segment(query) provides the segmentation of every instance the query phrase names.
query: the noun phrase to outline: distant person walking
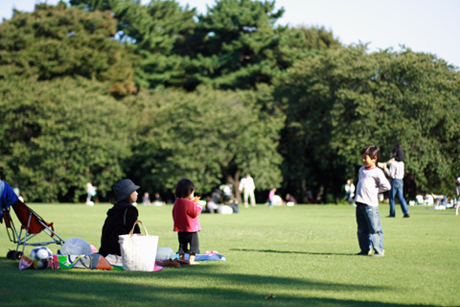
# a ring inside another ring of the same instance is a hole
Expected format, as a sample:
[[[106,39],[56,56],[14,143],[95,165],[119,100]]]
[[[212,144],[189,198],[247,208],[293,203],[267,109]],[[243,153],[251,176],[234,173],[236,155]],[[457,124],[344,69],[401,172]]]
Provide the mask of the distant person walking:
[[[13,190],[14,192],[23,203],[24,201],[24,200],[22,196],[21,197],[21,193],[17,183],[15,184],[14,185]]]
[[[240,183],[239,188],[240,193],[244,193],[243,194],[244,205],[247,209],[248,205],[248,198],[250,198],[251,206],[255,207],[255,197],[254,193],[255,187],[254,181],[248,172],[245,177],[241,179]]]
[[[273,200],[275,196],[276,190],[276,188],[271,188],[271,189],[268,196],[268,204],[270,208],[273,206]]]
[[[88,182],[86,185],[87,198],[86,199],[86,205],[94,206],[94,202],[91,201],[91,198],[96,195],[96,193],[97,187],[93,186],[91,182]]]

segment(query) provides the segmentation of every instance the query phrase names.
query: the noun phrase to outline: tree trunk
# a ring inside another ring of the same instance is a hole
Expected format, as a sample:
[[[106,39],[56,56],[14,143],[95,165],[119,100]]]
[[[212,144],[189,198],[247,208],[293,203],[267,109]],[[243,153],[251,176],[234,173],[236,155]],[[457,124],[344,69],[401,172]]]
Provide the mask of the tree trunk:
[[[227,182],[232,184],[234,188],[234,191],[235,197],[239,204],[243,203],[242,202],[241,194],[239,190],[239,180],[241,172],[241,171],[242,170],[238,169],[233,177],[230,175],[227,176]]]

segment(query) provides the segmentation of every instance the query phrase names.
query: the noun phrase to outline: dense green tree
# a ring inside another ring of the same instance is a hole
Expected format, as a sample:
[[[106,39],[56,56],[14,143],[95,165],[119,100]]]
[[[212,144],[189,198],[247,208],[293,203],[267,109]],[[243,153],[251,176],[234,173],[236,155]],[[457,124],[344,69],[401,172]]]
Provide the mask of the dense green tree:
[[[283,15],[284,9],[274,11],[275,1],[225,0],[218,0],[213,7],[208,8],[207,15],[199,15],[199,20],[191,42],[195,54],[191,55],[195,71],[192,76],[201,83],[209,84],[216,88],[227,89],[252,89],[259,83],[271,84],[272,79],[281,69],[285,68],[282,56],[280,42],[284,27],[274,27],[275,22]]]
[[[136,82],[146,88],[154,88],[158,86],[169,86],[191,88],[196,86],[196,82],[188,79],[187,69],[190,65],[188,54],[190,50],[190,45],[186,40],[185,35],[193,35],[195,21],[196,9],[182,8],[177,2],[169,0],[152,0],[148,5],[142,6],[139,1],[123,0],[102,1],[86,0],[71,0],[70,3],[75,6],[93,11],[98,10],[111,10],[118,21],[117,26],[119,40],[129,44],[136,54],[141,55],[142,61],[136,75]]]
[[[283,31],[281,38],[281,47],[282,49],[284,66],[291,67],[297,60],[315,56],[322,50],[342,47],[339,41],[333,37],[333,33],[324,29],[324,27],[319,28],[315,27],[311,27],[307,28],[303,26],[296,28],[288,28]]]
[[[73,6],[79,7],[85,10],[92,11],[110,11],[112,10],[123,2],[130,2],[134,4],[140,4],[140,1],[134,0],[70,0],[69,3]]]
[[[138,72],[139,83],[143,84],[145,87],[154,88],[158,86],[190,87],[187,72],[187,68],[190,64],[188,56],[185,52],[189,47],[185,40],[185,35],[193,33],[195,25],[194,17],[196,9],[182,8],[174,1],[152,0],[148,6],[134,5],[126,1],[114,9],[115,17],[119,19],[119,30],[122,31],[122,39],[125,37],[135,42],[133,48],[137,54],[142,56],[142,64]]]
[[[323,196],[322,202],[340,196],[346,177],[355,177],[360,163],[359,151],[366,144],[376,144],[382,148],[382,160],[386,159],[395,143],[401,143],[406,151],[406,171],[409,179],[417,184],[418,191],[449,193],[460,168],[458,153],[459,71],[434,56],[404,49],[400,52],[385,50],[368,54],[365,46],[342,47],[331,33],[321,28],[295,28],[275,26],[284,11],[275,9],[274,1],[217,0],[205,15],[196,16],[196,11],[171,0],[153,0],[144,7],[138,0],[71,0],[71,9],[62,2],[55,7],[40,3],[32,14],[15,11],[13,18],[0,24],[0,151],[7,181],[22,184],[31,200],[60,200],[78,196],[87,180],[93,180],[103,197],[119,177],[127,174],[143,185],[171,190],[180,177],[186,176],[195,181],[203,194],[225,181],[238,186],[240,176],[247,171],[253,174],[259,189],[280,185],[282,178],[279,171],[281,156],[285,190],[302,198],[309,189]],[[139,87],[155,89],[142,91],[132,97]]]
[[[85,184],[90,180],[96,187],[103,198],[112,188],[113,184],[123,176],[123,160],[129,156],[131,143],[130,134],[130,112],[128,107],[106,94],[110,85],[84,79],[74,80],[69,78],[38,82],[30,79],[0,80],[0,144],[1,165],[5,170],[5,180],[11,184],[18,183],[25,195],[27,201],[72,201],[85,194]]]
[[[382,160],[387,159],[395,143],[401,143],[406,151],[406,173],[416,181],[420,191],[440,190],[445,191],[451,189],[460,167],[457,145],[460,126],[456,123],[459,108],[459,74],[445,62],[432,55],[412,52],[408,49],[396,53],[389,49],[367,55],[365,46],[354,46],[321,52],[318,56],[296,63],[278,89],[277,97],[285,106],[287,121],[283,132],[281,149],[284,159],[284,175],[288,187],[303,195],[307,189],[319,191],[324,188],[325,192],[338,196],[347,177],[356,177],[356,171],[360,164],[360,151],[365,145],[376,144],[382,148]]]
[[[274,77],[282,73],[297,59],[314,55],[316,50],[339,45],[338,41],[332,37],[332,33],[320,28],[294,28],[275,26],[276,21],[283,15],[284,9],[274,11],[275,1],[229,0],[216,1],[206,14],[196,16],[196,9],[182,8],[176,1],[166,0],[152,0],[147,6],[142,6],[139,1],[123,0],[102,1],[88,0],[71,0],[70,4],[89,10],[111,10],[118,21],[118,35],[120,40],[129,44],[142,58],[142,65],[137,71],[136,82],[144,87],[153,88],[158,86],[183,88],[191,92],[201,84],[211,85],[215,88],[226,89],[253,89],[259,84],[271,84]]]
[[[283,114],[269,115],[260,111],[260,107],[255,102],[257,94],[244,92],[238,93],[215,91],[208,88],[201,88],[195,93],[186,93],[174,91],[159,91],[150,95],[142,94],[138,95],[136,105],[143,106],[142,115],[138,129],[139,142],[135,149],[131,167],[132,177],[138,178],[145,187],[163,187],[172,190],[179,179],[187,177],[196,183],[199,193],[208,193],[222,182],[228,182],[238,186],[241,173],[250,172],[256,180],[258,189],[267,189],[271,186],[279,186],[282,179],[279,167],[282,158],[277,151],[278,134],[283,122]]]
[[[75,8],[68,8],[61,2],[56,6],[50,6],[46,4],[37,4],[33,13],[23,13],[16,11],[12,19],[4,21],[0,26],[0,79],[6,79],[17,76],[39,80],[50,80],[66,76],[82,76],[89,79],[95,79],[102,82],[108,81],[111,85],[108,91],[117,95],[125,95],[135,92],[136,88],[133,79],[135,58],[130,50],[118,41],[110,39],[116,32],[116,21],[109,12],[89,12]]]

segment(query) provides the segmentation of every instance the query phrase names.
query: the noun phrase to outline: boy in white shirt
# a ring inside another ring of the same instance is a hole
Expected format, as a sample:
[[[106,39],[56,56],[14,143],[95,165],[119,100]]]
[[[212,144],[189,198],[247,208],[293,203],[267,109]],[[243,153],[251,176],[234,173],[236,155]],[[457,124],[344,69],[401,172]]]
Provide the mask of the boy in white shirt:
[[[359,180],[357,185],[355,201],[356,205],[356,217],[358,228],[357,232],[360,250],[356,255],[369,255],[372,247],[375,252],[372,257],[384,257],[383,242],[383,232],[380,221],[380,216],[378,210],[379,201],[378,197],[379,193],[387,191],[391,189],[391,185],[382,170],[376,166],[380,151],[379,147],[372,145],[368,145],[362,149],[361,153],[362,157],[362,161],[364,166],[359,169]]]

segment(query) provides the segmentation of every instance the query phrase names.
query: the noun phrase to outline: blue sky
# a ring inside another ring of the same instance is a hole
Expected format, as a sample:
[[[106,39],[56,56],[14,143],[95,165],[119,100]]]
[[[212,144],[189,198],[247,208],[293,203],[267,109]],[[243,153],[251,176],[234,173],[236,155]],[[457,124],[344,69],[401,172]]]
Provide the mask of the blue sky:
[[[295,26],[301,25],[310,26],[323,26],[327,29],[333,31],[335,37],[346,45],[360,42],[369,43],[370,51],[392,47],[396,50],[400,50],[400,45],[404,45],[415,51],[435,54],[450,64],[460,67],[460,0],[279,0],[275,2],[277,8],[284,7],[286,11],[279,24]],[[53,6],[60,0],[0,0],[0,17],[10,19],[12,15],[12,9],[15,8],[21,11],[33,11],[35,2],[47,2]],[[200,13],[206,13],[206,5],[213,6],[215,0],[175,0],[183,6],[188,4],[192,7],[196,7]],[[142,0],[142,4],[148,4],[150,0]]]

